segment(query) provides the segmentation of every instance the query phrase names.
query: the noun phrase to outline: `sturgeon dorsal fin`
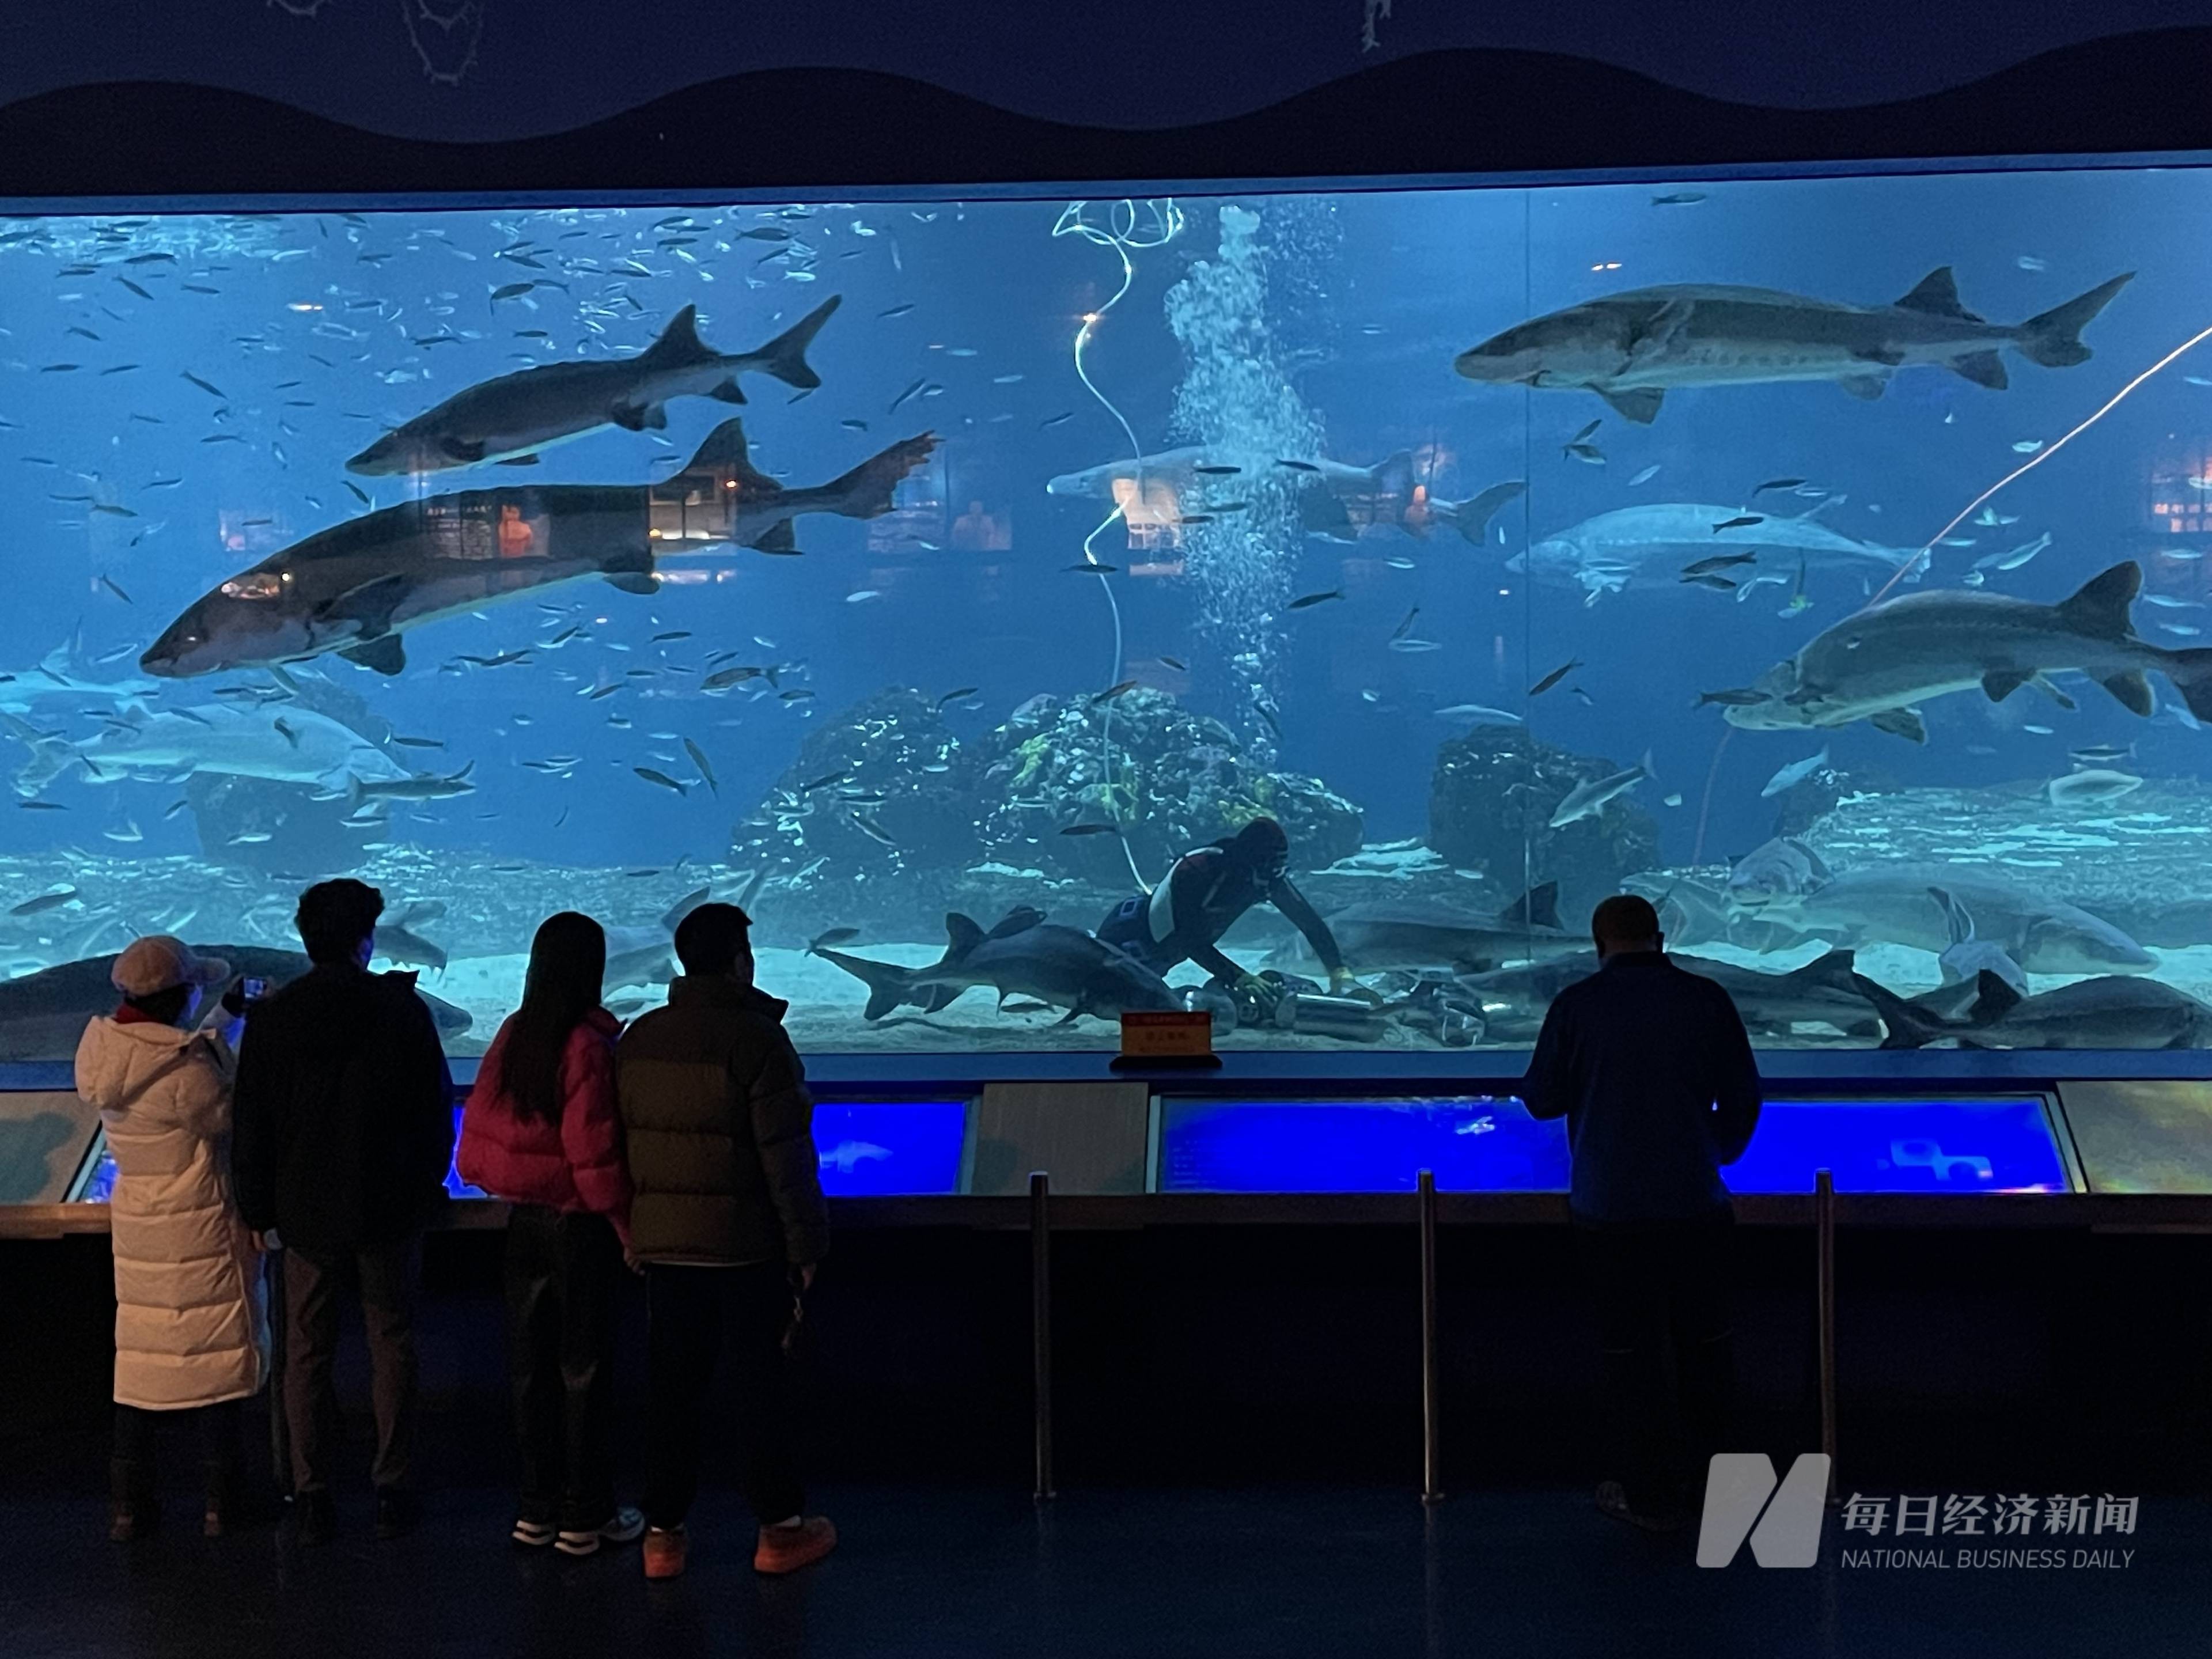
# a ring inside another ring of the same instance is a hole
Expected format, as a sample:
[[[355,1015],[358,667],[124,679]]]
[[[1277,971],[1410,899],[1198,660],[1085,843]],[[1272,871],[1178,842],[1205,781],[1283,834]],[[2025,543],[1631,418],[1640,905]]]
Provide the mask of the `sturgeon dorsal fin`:
[[[2116,640],[2126,637],[2130,631],[2130,608],[2140,592],[2142,577],[2140,565],[2131,561],[2112,566],[2086,583],[2057,606],[2062,623],[2072,632],[2094,639]]]
[[[948,943],[944,963],[953,963],[964,959],[987,936],[980,926],[970,918],[962,913],[949,913],[945,919]]]
[[[1896,308],[1914,311],[1927,314],[1965,319],[1969,319],[1960,301],[1952,267],[1946,265],[1935,268],[1909,292],[1896,301]]]
[[[1855,971],[1855,950],[1848,947],[1834,947],[1820,956],[1780,977],[1802,984],[1820,985],[1846,990],[1854,989],[1851,982]]]
[[[716,474],[715,487],[719,492],[728,481],[735,480],[739,494],[774,493],[781,488],[774,480],[754,467],[749,459],[749,446],[741,418],[731,418],[714,428],[703,441],[685,469],[685,473],[710,472]]]
[[[1985,1025],[2001,1018],[2023,1000],[2020,994],[1991,969],[1983,968],[1976,977],[1977,995],[1968,1017],[1975,1025]]]
[[[686,304],[671,320],[644,355],[644,359],[658,368],[718,361],[719,355],[701,340],[696,331],[696,306]]]

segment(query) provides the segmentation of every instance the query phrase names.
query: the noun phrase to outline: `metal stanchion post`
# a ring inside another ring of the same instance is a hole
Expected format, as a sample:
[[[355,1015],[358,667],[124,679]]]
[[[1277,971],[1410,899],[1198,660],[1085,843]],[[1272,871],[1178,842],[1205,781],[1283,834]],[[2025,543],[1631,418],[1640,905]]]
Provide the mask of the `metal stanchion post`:
[[[1439,1431],[1439,1370],[1437,1268],[1437,1193],[1432,1170],[1423,1169],[1418,1174],[1420,1261],[1423,1463],[1422,1502],[1431,1506],[1441,1502]]]
[[[1834,1188],[1831,1171],[1824,1168],[1817,1170],[1814,1198],[1817,1268],[1817,1313],[1821,1449],[1829,1458],[1826,1501],[1832,1504],[1836,1501],[1837,1403],[1834,1261]]]
[[[1030,1178],[1033,1331],[1035,1497],[1041,1500],[1054,1498],[1049,1254],[1048,1173],[1033,1170]]]

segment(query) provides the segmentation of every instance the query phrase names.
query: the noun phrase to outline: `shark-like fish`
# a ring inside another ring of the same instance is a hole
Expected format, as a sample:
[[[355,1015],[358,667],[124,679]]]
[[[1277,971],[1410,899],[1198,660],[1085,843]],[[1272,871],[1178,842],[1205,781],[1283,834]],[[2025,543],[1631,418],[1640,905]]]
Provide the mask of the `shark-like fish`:
[[[1208,447],[1185,447],[1143,457],[1111,461],[1049,479],[1047,494],[1115,502],[1132,522],[1173,523],[1209,512],[1208,501],[1243,494],[1256,480],[1288,481],[1296,489],[1299,517],[1307,534],[1342,541],[1353,541],[1366,525],[1394,526],[1422,537],[1436,524],[1449,525],[1470,543],[1480,545],[1495,512],[1525,491],[1525,482],[1497,483],[1462,501],[1431,500],[1417,483],[1412,453],[1403,450],[1368,468],[1319,458],[1291,460],[1268,455],[1235,453]]]
[[[821,384],[804,354],[841,300],[833,295],[789,329],[756,350],[727,356],[714,351],[697,335],[696,307],[684,306],[647,349],[628,359],[556,362],[524,368],[466,389],[382,437],[345,464],[358,475],[422,474],[525,455],[611,423],[633,431],[666,427],[665,403],[680,396],[704,396],[731,404],[744,403],[738,376],[745,372],[762,372],[798,389],[812,389]]]
[[[1674,562],[1681,557],[1747,551],[1801,556],[1810,566],[1889,575],[1910,565],[1916,578],[1927,563],[1917,550],[1892,548],[1855,539],[1820,524],[1813,514],[1764,517],[1749,525],[1732,522],[1747,515],[1741,508],[1678,501],[1631,507],[1601,514],[1548,536],[1506,561],[1505,568],[1552,586],[1583,588],[1588,602],[1628,587],[1676,589],[1681,586]]]
[[[1963,308],[1950,266],[1937,268],[1893,304],[1861,307],[1756,287],[1695,284],[1650,287],[1595,299],[1517,325],[1460,355],[1455,365],[1460,374],[1479,382],[1593,391],[1625,418],[1643,424],[1656,420],[1667,390],[1688,386],[1829,380],[1861,399],[1880,398],[1895,368],[1917,365],[1941,367],[1991,390],[2008,386],[2002,347],[2047,368],[2070,367],[2091,357],[2079,334],[2132,277],[2129,272],[2015,326],[1990,323]]]
[[[0,674],[0,711],[27,715],[42,702],[65,696],[84,702],[118,702],[155,696],[166,689],[158,682],[133,674],[110,679],[94,673],[94,665],[87,661],[80,628],[66,641],[49,651],[35,667]]]
[[[15,775],[18,793],[31,795],[75,765],[88,782],[103,783],[148,776],[176,781],[199,772],[320,786],[338,792],[358,781],[392,781],[406,777],[406,771],[369,740],[338,721],[300,707],[210,702],[185,708],[151,713],[136,703],[125,706],[97,736],[78,744],[10,715],[0,714],[0,728],[31,746],[33,757]]]
[[[1679,969],[1716,981],[1728,992],[1747,1028],[1765,1036],[1788,1036],[1798,1024],[1825,1024],[1847,1035],[1872,1036],[1878,1027],[1875,1011],[1855,983],[1853,951],[1837,948],[1792,971],[1771,973],[1670,951],[1669,957]],[[1455,986],[1479,1000],[1489,1039],[1507,1042],[1533,1042],[1550,1003],[1562,989],[1600,969],[1596,955],[1585,951],[1541,963],[1460,977]]]
[[[1588,936],[1561,928],[1557,908],[1558,883],[1547,882],[1534,887],[1494,915],[1473,915],[1442,907],[1377,901],[1356,904],[1328,916],[1328,924],[1349,966],[1357,973],[1443,969],[1468,973],[1482,972],[1510,961],[1541,961],[1588,949]],[[1304,967],[1313,961],[1310,945],[1300,936],[1267,956],[1269,964],[1287,968]]]
[[[813,952],[864,981],[870,991],[863,1018],[872,1022],[908,1004],[936,1013],[973,987],[995,988],[1001,1004],[1010,997],[1030,997],[1067,1010],[1063,1024],[1084,1014],[1112,1020],[1126,1011],[1170,1011],[1182,1006],[1180,997],[1158,974],[1123,951],[1081,930],[1042,921],[1042,912],[1025,907],[1016,909],[988,933],[970,918],[957,913],[947,915],[948,947],[939,963],[911,969],[821,948]]]
[[[1930,697],[1978,688],[1996,702],[2032,682],[2049,690],[2048,675],[2066,671],[2086,672],[2132,713],[2148,718],[2156,708],[2146,672],[2160,672],[2172,682],[2197,720],[2212,720],[2212,648],[2168,649],[2144,641],[2132,633],[2129,611],[2142,585],[2141,567],[2132,561],[2111,567],[2054,605],[1977,590],[1933,592],[1899,597],[1868,609],[1828,629],[1747,688],[1758,700],[1729,704],[1723,715],[1734,726],[1765,730],[1841,726],[1863,719],[1880,730],[1924,742],[1926,726],[1915,705]]]
[[[1653,775],[1649,751],[1638,764],[1575,786],[1560,801],[1549,819],[1548,827],[1556,830],[1580,819],[1601,816],[1607,805]]]
[[[1925,1006],[1928,999],[1901,1000],[1875,982],[1860,978],[1859,988],[1881,1016],[1886,1032],[1883,1048],[1916,1048],[1948,1038],[1968,1048],[2179,1049],[2212,1048],[2212,1007],[2160,981],[2105,976],[2081,980],[2054,990],[2024,998],[1993,970],[1979,974],[1975,1000],[1962,1018],[1946,1018]]]
[[[825,485],[788,489],[750,465],[742,422],[732,418],[710,434],[684,470],[663,483],[641,487],[521,484],[434,496],[384,508],[305,538],[223,583],[190,605],[144,653],[140,666],[155,677],[180,678],[336,653],[388,676],[404,671],[404,632],[421,624],[578,579],[597,577],[629,593],[657,592],[659,559],[732,544],[781,554],[796,550],[791,521],[809,512],[866,519],[890,511],[896,485],[936,448],[933,433],[900,441]]]
[[[1848,870],[1796,892],[1771,893],[1755,910],[1759,919],[1794,927],[1801,933],[1854,946],[1886,941],[1940,954],[1954,944],[1948,911],[1931,898],[1931,889],[1942,889],[1972,915],[1977,937],[2002,951],[2030,974],[2146,973],[2157,966],[2154,957],[2120,928],[2079,907],[2001,878],[1950,865],[1904,863]],[[1740,902],[1754,896],[1739,890]]]
[[[627,986],[649,990],[673,980],[678,971],[672,944],[675,929],[690,912],[711,896],[711,887],[702,887],[683,896],[651,927],[621,926],[607,927],[607,960],[604,982],[610,992]]]

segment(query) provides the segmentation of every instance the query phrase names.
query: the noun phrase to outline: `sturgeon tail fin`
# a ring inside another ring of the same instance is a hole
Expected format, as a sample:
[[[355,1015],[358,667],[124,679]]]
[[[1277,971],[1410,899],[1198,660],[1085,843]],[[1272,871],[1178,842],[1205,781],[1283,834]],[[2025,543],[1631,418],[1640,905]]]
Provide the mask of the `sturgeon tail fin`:
[[[1473,546],[1483,545],[1490,521],[1500,508],[1526,492],[1526,482],[1516,480],[1495,484],[1462,501],[1438,504],[1448,510],[1442,515],[1449,518],[1462,538]]]
[[[933,988],[915,988],[912,969],[817,947],[811,952],[860,979],[868,988],[869,996],[862,1017],[873,1023],[909,1002],[927,1009],[931,1006]]]
[[[1845,947],[1836,947],[1783,976],[1799,984],[1850,992],[1857,989],[1854,950]]]
[[[851,518],[869,520],[891,511],[895,489],[902,480],[927,460],[941,441],[934,433],[926,433],[893,444],[825,486],[819,491],[822,509]]]
[[[794,389],[809,390],[820,386],[821,380],[806,359],[805,352],[824,323],[841,304],[842,296],[833,295],[790,328],[750,355],[753,366]]]
[[[1944,1024],[1923,1010],[1916,1008],[1884,987],[1855,972],[1851,976],[1852,986],[1870,1004],[1884,1025],[1886,1035],[1881,1048],[1887,1049],[1914,1049],[1949,1034]]]
[[[2056,368],[2073,366],[2088,360],[2094,353],[2079,338],[2081,330],[2094,319],[2135,274],[2128,271],[2062,305],[2031,319],[2020,325],[2014,343],[2021,354],[2039,365]]]

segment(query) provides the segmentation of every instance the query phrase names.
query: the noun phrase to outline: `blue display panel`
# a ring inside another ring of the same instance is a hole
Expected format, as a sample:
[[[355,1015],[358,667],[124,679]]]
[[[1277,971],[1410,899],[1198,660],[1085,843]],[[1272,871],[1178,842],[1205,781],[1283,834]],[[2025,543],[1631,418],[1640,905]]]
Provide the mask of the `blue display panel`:
[[[1463,1192],[1564,1191],[1568,1179],[1567,1148],[1561,1124],[1531,1121],[1519,1101],[1508,1097],[1474,1097],[1350,1101],[1245,1102],[1168,1098],[1162,1101],[1158,1190],[1190,1193],[1318,1193],[1411,1191],[1421,1168],[1431,1169],[1439,1190]]]
[[[110,1201],[117,1171],[112,1154],[107,1149],[103,1133],[97,1158],[80,1191],[76,1195],[76,1201],[103,1204]]]
[[[956,1194],[959,1189],[969,1103],[965,1099],[817,1103],[812,1131],[819,1158],[821,1185],[829,1196]]]
[[[1420,1168],[1433,1169],[1439,1190],[1457,1192],[1566,1191],[1571,1170],[1564,1121],[1533,1121],[1515,1098],[1476,1097],[1420,1100],[1269,1102],[1164,1099],[1158,1188],[1163,1192],[1334,1193],[1412,1191]],[[1831,1169],[1838,1191],[1946,1194],[2069,1191],[2065,1168],[2039,1097],[1981,1100],[1772,1101],[1767,1104],[1749,1150],[1723,1174],[1735,1193],[1810,1192],[1818,1168]]]
[[[2069,1184],[2044,1103],[2039,1096],[1984,1099],[1900,1099],[1843,1102],[1770,1101],[1747,1153],[1723,1174],[1736,1192],[1811,1192],[1818,1168],[1830,1169],[1837,1191],[1942,1194],[2066,1192]]]
[[[957,1194],[966,1134],[966,1100],[817,1103],[812,1121],[823,1190],[830,1196]],[[484,1198],[484,1191],[463,1181],[456,1167],[449,1167],[445,1187],[453,1198]],[[455,1135],[458,1146],[461,1111],[455,1108]]]

